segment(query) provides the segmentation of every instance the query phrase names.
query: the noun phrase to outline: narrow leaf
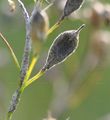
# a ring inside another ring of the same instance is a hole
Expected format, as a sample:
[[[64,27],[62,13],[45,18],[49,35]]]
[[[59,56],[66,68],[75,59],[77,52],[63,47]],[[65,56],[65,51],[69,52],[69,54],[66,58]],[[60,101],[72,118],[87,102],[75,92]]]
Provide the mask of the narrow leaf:
[[[1,38],[8,48],[12,56],[17,67],[20,69],[20,66],[17,58],[11,46],[6,39],[2,34],[1,32],[0,35]]]

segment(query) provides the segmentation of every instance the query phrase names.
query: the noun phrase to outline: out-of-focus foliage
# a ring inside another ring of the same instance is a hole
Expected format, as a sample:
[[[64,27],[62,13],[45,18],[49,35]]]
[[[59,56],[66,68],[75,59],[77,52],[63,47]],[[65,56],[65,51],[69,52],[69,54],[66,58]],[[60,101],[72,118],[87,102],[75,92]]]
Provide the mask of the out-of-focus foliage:
[[[105,25],[108,23],[103,15],[100,15],[100,5],[105,6],[110,5],[110,1],[99,0],[100,4],[98,2],[99,9],[95,7],[96,3],[92,1],[98,1],[98,0],[85,0],[85,3],[81,9],[75,13],[69,18],[65,19],[61,26],[50,35],[47,39],[46,43],[44,44],[40,59],[34,70],[33,75],[37,72],[40,67],[44,64],[48,50],[55,37],[60,33],[67,30],[78,28],[82,23],[86,23],[86,28],[81,32],[79,46],[75,54],[70,57],[62,64],[57,66],[51,70],[26,90],[21,97],[21,101],[16,112],[15,113],[13,119],[18,120],[43,120],[47,115],[48,111],[51,111],[53,117],[59,120],[66,120],[69,116],[71,120],[106,120],[110,119],[110,85],[110,55],[109,51],[110,45],[110,24]],[[0,0],[0,32],[2,32],[12,46],[20,62],[21,62],[25,37],[25,29],[24,20],[21,12],[16,2],[16,9],[14,12],[10,12],[7,0]],[[15,66],[13,60],[10,56],[10,54],[3,42],[0,39],[0,119],[4,119],[7,109],[8,105],[12,95],[18,84],[19,79],[19,75],[18,71]],[[62,10],[62,4],[60,7],[60,0],[55,0],[57,1],[53,7],[48,10],[49,17],[51,27],[57,20]],[[32,10],[34,4],[34,0],[23,0],[29,12]]]

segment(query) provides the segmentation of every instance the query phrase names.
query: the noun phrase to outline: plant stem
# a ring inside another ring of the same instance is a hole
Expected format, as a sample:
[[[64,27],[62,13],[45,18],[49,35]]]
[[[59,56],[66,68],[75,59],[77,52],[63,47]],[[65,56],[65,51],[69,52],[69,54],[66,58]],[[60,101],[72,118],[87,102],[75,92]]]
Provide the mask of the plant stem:
[[[6,120],[11,120],[12,116],[16,109],[18,104],[19,104],[21,96],[24,91],[25,88],[38,79],[45,73],[45,71],[41,71],[32,78],[28,81],[26,83],[22,84],[23,85],[19,87],[15,92],[12,97],[12,99],[10,103],[8,111]]]
[[[22,86],[18,88],[15,92],[12,97],[12,99],[10,103],[7,115],[7,120],[11,120],[12,116],[16,109],[18,104],[19,104],[20,100],[20,98],[24,90],[24,85],[22,85]]]
[[[20,80],[20,84],[18,88],[14,93],[12,97],[12,99],[10,103],[7,115],[7,120],[11,120],[13,114],[16,109],[18,104],[20,100],[21,94],[22,94],[24,90],[24,86],[23,82],[24,84],[24,79],[28,70],[29,63],[29,59],[31,50],[31,43],[30,28],[31,30],[30,22],[30,18],[28,13],[22,1],[20,0],[18,0],[21,10],[22,10],[26,25],[26,38],[24,50],[22,62],[21,67]]]
[[[22,1],[20,0],[18,0],[19,4],[20,4],[21,10],[22,10],[26,25],[26,39],[25,44],[23,57],[21,67],[20,80],[21,78],[20,83],[21,87],[22,86],[24,79],[28,70],[29,64],[29,60],[31,49],[31,37],[30,32],[31,34],[30,30],[31,32],[30,18],[28,13]]]
[[[43,74],[47,71],[41,71],[43,70],[40,71],[33,77],[27,81],[24,87],[25,87],[25,88],[31,84],[35,81],[39,79],[42,75],[45,75]]]
[[[47,70],[41,70],[37,73],[39,74],[37,74],[29,80],[28,80],[32,71],[33,67],[34,67],[37,60],[37,56],[36,58],[33,58],[32,62],[29,68],[29,61],[31,49],[31,31],[30,18],[28,13],[24,5],[21,0],[18,0],[19,3],[22,10],[26,25],[26,38],[24,50],[22,62],[21,67],[20,80],[20,84],[18,88],[15,92],[12,97],[11,103],[10,103],[7,115],[7,120],[11,120],[13,114],[16,109],[18,104],[20,101],[21,96],[25,88],[31,84],[35,81],[39,79],[46,71]],[[60,19],[48,32],[48,35],[52,33],[56,28],[58,28],[63,20],[64,19]]]
[[[59,22],[57,22],[51,27],[47,33],[47,37],[49,35],[60,26],[64,19],[64,18],[61,17],[58,21]]]

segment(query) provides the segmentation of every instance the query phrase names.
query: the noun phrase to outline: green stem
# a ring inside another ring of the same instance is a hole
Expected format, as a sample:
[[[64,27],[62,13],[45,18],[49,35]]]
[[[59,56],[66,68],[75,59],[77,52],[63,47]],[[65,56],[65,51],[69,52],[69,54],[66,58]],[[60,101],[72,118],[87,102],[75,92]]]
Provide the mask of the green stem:
[[[44,75],[45,71],[41,71],[43,70],[40,71],[33,77],[26,82],[24,87],[26,88],[28,86],[37,80],[43,75]]]
[[[53,25],[49,30],[47,33],[47,37],[49,35],[60,26],[64,19],[65,18],[61,17],[58,22]]]
[[[23,84],[22,85],[21,87],[16,90],[12,97],[12,100],[10,105],[9,108],[7,115],[7,116],[6,120],[11,120],[12,117],[14,112],[15,112],[16,109],[18,104],[19,104],[21,96],[24,91],[24,89],[38,79],[46,72],[44,71],[41,70],[41,71],[32,78]]]
[[[12,97],[11,103],[10,103],[8,111],[6,118],[6,120],[11,120],[13,115],[13,114],[17,108],[18,103],[19,104],[21,96],[24,90],[24,83],[21,87],[16,90]]]

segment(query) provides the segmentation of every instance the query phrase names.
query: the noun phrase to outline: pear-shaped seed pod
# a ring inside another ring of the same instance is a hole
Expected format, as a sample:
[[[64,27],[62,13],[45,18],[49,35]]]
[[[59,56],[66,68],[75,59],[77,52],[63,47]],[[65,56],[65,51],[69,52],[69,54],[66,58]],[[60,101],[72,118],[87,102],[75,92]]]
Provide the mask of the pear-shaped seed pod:
[[[82,4],[84,0],[67,0],[66,4],[64,8],[63,18],[64,17],[70,15],[70,14],[79,8]]]
[[[50,48],[46,62],[46,63],[43,68],[44,71],[51,68],[52,67],[57,64],[64,61],[67,57],[75,51],[78,45],[79,39],[79,33],[85,25],[84,24],[81,26],[76,30],[72,30],[66,31],[60,34],[54,41],[51,47]]]
[[[37,3],[33,11],[30,19],[31,27],[31,33],[32,41],[32,45],[34,52],[35,53],[39,53],[40,49],[41,49],[42,43],[46,38],[46,35],[49,28],[49,23],[48,16],[44,10],[41,10],[39,4]]]

